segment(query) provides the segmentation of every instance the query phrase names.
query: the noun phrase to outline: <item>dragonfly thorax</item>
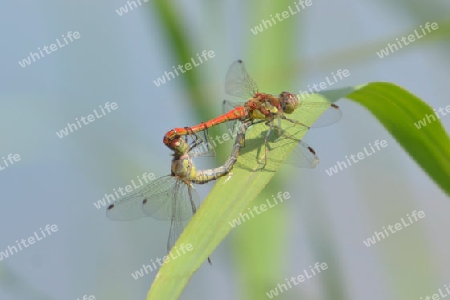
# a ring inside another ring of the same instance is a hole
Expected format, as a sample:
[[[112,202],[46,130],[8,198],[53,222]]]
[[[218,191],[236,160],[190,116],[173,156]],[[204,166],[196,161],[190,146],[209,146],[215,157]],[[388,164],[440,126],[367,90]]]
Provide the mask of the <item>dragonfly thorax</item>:
[[[278,98],[270,94],[260,93],[256,93],[255,97],[251,98],[247,101],[246,106],[248,113],[249,117],[253,119],[261,119],[266,120],[271,118],[279,113],[281,108]]]
[[[182,156],[177,159],[174,158],[172,161],[171,168],[172,175],[175,176],[186,179],[190,179],[195,177],[196,171],[195,167],[189,155],[186,155]]]

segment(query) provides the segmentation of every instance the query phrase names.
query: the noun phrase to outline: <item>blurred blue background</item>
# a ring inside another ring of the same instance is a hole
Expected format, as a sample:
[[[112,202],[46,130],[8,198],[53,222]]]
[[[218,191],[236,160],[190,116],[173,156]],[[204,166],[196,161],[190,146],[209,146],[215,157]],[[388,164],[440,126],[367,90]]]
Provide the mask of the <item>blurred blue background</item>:
[[[352,86],[372,81],[390,81],[403,86],[435,108],[448,106],[450,2],[446,1],[313,1],[313,5],[255,36],[250,30],[272,14],[285,10],[294,1],[230,1],[218,3],[203,1],[167,1],[169,7],[189,44],[189,58],[205,50],[213,50],[216,56],[192,70],[158,87],[152,82],[175,66],[189,61],[180,61],[177,45],[170,34],[161,3],[149,1],[121,16],[116,12],[126,1],[109,1],[84,1],[8,2],[3,4],[0,95],[1,157],[17,153],[22,160],[1,171],[0,252],[48,224],[57,224],[58,232],[0,262],[0,299],[75,299],[92,294],[98,299],[144,299],[156,272],[134,281],[131,274],[153,259],[164,256],[169,224],[148,218],[132,222],[111,222],[93,203],[146,172],[160,176],[169,174],[170,152],[162,143],[163,134],[172,128],[196,124],[221,113],[221,101],[226,97],[223,86],[228,66],[238,58],[245,60],[250,74],[259,84],[261,91],[278,93],[283,89],[298,93],[339,69],[348,69],[351,75],[332,87]],[[235,229],[212,255],[213,267],[205,264],[192,278],[180,299],[265,299],[267,291],[317,262],[327,262],[329,270],[281,294],[277,299],[415,299],[433,294],[450,282],[448,198],[415,163],[368,111],[353,102],[341,100],[339,104],[344,113],[343,119],[333,126],[308,132],[306,140],[319,154],[321,162],[315,170],[296,170],[283,166],[270,192],[287,191],[293,196],[283,205]],[[245,267],[245,244],[267,244],[279,242],[264,239],[266,232],[258,232],[258,224],[270,224],[276,215],[283,223],[279,247],[284,255],[260,262],[258,273],[265,273],[270,282],[253,281],[252,268]],[[377,139],[388,141],[388,148],[331,177],[324,172],[346,156],[357,153]],[[414,210],[424,210],[425,218],[368,248],[362,242],[384,226],[396,223]],[[440,29],[382,59],[375,54],[400,37],[411,33],[427,22],[438,22]],[[82,116],[86,116],[105,102],[117,102],[118,109],[61,139],[55,133]],[[78,31],[82,37],[22,69],[18,63],[39,47],[48,46],[69,31]],[[218,149],[218,160],[198,160],[198,167],[212,167],[225,159],[227,150]],[[199,104],[192,96],[199,90],[208,102]],[[440,119],[448,132],[450,116]],[[182,76],[194,75],[198,81],[194,84]],[[201,196],[207,195],[208,187],[200,187]],[[262,194],[257,198],[263,202],[267,197]]]

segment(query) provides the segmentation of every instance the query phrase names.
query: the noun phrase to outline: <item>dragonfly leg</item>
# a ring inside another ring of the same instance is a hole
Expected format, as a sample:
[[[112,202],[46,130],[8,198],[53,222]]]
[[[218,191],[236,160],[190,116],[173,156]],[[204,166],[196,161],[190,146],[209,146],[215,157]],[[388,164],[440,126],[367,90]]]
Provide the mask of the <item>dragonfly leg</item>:
[[[264,164],[262,168],[263,169],[265,169],[267,162],[268,146],[268,142],[271,131],[273,127],[273,118],[269,123],[269,129],[267,131],[264,141],[265,152],[264,157],[265,155],[264,160],[265,158]]]
[[[309,130],[310,128],[311,127],[305,124],[294,120],[286,117],[283,115],[282,114],[281,118],[290,122],[294,124],[300,125],[305,127]]]

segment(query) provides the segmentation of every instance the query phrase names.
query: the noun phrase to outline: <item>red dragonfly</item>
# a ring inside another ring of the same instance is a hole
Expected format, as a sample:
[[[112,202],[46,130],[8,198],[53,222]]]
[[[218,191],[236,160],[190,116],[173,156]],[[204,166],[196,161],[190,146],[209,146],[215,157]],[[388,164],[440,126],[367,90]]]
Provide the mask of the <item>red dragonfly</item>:
[[[336,122],[341,118],[342,113],[338,106],[334,104],[326,102],[317,102],[305,101],[300,103],[296,95],[292,93],[284,91],[278,96],[266,93],[259,92],[256,83],[248,74],[243,61],[239,60],[231,65],[226,76],[225,87],[226,94],[246,99],[246,102],[236,104],[226,100],[223,101],[223,108],[225,113],[208,121],[193,126],[181,128],[175,128],[166,133],[163,141],[169,148],[173,149],[171,146],[172,140],[176,139],[182,136],[194,134],[219,124],[230,121],[253,121],[253,123],[265,122],[269,127],[264,138],[265,152],[265,159],[267,159],[268,142],[272,128],[277,128],[279,136],[281,136],[281,120],[285,120],[297,126],[299,130],[306,131],[313,127],[327,126]],[[298,153],[297,158],[294,158],[293,164],[299,167],[316,167],[318,160],[314,150],[302,141],[298,141],[298,147],[294,151]],[[287,118],[284,114],[292,114],[295,110],[300,110],[300,116],[299,121]],[[316,122],[313,112],[319,110],[327,110]]]

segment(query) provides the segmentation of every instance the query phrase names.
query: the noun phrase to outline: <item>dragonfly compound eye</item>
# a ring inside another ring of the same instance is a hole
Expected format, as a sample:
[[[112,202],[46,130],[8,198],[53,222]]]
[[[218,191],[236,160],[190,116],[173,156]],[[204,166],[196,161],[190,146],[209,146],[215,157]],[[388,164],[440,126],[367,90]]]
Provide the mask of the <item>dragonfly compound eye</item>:
[[[280,95],[282,107],[284,112],[288,114],[293,113],[298,106],[299,105],[299,101],[297,97],[293,94],[288,92],[282,92]]]

